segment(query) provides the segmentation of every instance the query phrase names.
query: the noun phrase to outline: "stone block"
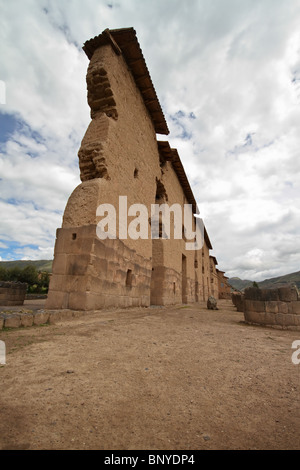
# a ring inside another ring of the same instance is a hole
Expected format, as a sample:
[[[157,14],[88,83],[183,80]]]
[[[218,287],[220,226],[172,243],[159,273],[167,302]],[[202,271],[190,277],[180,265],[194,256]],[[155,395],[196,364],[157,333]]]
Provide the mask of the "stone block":
[[[244,292],[245,300],[262,300],[261,290],[259,288],[251,287],[247,287]]]
[[[211,310],[215,310],[219,309],[217,307],[217,300],[214,298],[216,297],[210,296],[207,301],[207,308]]]
[[[107,307],[118,307],[119,305],[119,296],[117,295],[105,295],[104,298],[104,306]],[[98,306],[97,308],[99,308]]]
[[[244,303],[244,307],[245,311],[258,312],[264,312],[265,310],[265,302],[260,300],[253,300],[245,299]]]
[[[49,316],[48,323],[50,324],[54,324],[61,320],[61,310],[57,310],[55,311],[49,312]]]
[[[265,311],[268,313],[278,313],[278,302],[276,301],[272,301],[268,300],[270,301],[265,301]]]
[[[265,323],[263,324],[270,325],[275,325],[276,323],[276,315],[277,314],[273,313],[266,312],[264,316],[264,321]]]
[[[287,326],[294,326],[295,324],[295,319],[294,321],[295,316],[291,314],[284,314],[278,313],[276,316],[276,322],[278,325]]]
[[[41,311],[37,311],[33,316],[33,325],[39,325],[47,323],[49,319],[50,314],[48,313],[50,312]]]
[[[92,266],[93,266],[97,274],[103,278],[103,279],[106,278],[106,275],[108,267],[108,262],[106,259],[98,258],[94,258],[92,262]]]
[[[279,299],[280,300],[285,302],[289,302],[293,300],[297,300],[298,297],[295,289],[290,287],[280,287],[279,289],[278,287]]]
[[[68,292],[60,291],[50,290],[45,304],[45,308],[48,309],[53,309],[68,308],[69,297],[69,293]]]
[[[57,274],[57,273],[51,276],[50,284],[51,292],[54,291],[68,290],[66,288],[66,280],[67,276],[64,274]]]
[[[24,327],[29,327],[33,325],[33,314],[26,313],[25,315],[25,313],[21,315],[21,326]]]
[[[70,319],[74,317],[73,312],[74,311],[69,309],[65,309],[60,311],[60,319],[62,320],[66,320]]]
[[[66,273],[67,259],[67,255],[64,253],[59,253],[57,254],[56,254],[53,262],[52,271],[53,274],[59,274],[63,275]]]
[[[113,282],[118,283],[120,285],[125,285],[126,279],[126,272],[120,269],[116,269],[113,276]]]
[[[145,307],[149,307],[150,305],[150,295],[142,295],[141,298],[141,306]]]
[[[261,289],[261,300],[270,301],[276,301],[280,300],[279,297],[278,290],[276,289]]]
[[[89,309],[87,305],[87,293],[85,292],[70,292],[69,297],[68,308],[75,310],[87,310]]]
[[[60,253],[65,253],[64,244],[65,236],[64,238],[64,233],[63,229],[59,228],[61,229],[57,229],[56,234],[55,249],[54,247],[55,256]]]
[[[85,238],[81,240],[81,253],[84,254],[89,254],[93,252],[94,250],[94,243],[95,243],[93,238]]]
[[[287,304],[288,306],[288,313],[290,313],[296,315],[300,315],[300,301],[292,301]]]
[[[21,317],[20,315],[8,314],[4,316],[4,327],[7,328],[19,328],[21,325]]]
[[[300,327],[300,315],[294,315],[294,324],[297,328]]]
[[[285,314],[289,313],[289,302],[278,301],[277,303],[278,305],[278,313],[282,313]]]
[[[265,317],[265,313],[263,312],[245,311],[244,316],[246,321],[250,323],[263,324],[265,324],[266,320]]]
[[[71,275],[85,275],[90,262],[90,255],[88,254],[80,254],[78,255],[68,255],[67,261],[66,274]]]

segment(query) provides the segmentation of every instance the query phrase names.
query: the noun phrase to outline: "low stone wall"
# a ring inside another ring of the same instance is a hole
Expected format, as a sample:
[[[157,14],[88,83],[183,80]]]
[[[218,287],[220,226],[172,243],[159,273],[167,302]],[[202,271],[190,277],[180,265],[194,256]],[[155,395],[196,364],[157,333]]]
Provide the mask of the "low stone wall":
[[[27,283],[16,282],[12,282],[0,281],[0,306],[12,306],[23,305],[25,299],[27,288]]]
[[[28,327],[49,324],[54,324],[61,321],[65,320],[69,320],[72,318],[77,318],[85,314],[83,311],[73,311],[68,309],[49,311],[51,310],[39,310],[35,311],[28,309],[23,309],[18,311],[4,311],[0,312],[0,329]]]
[[[253,287],[245,289],[244,297],[244,317],[246,322],[252,324],[258,324],[280,328],[284,328],[300,330],[300,298],[297,290],[293,287],[282,287],[274,289],[266,289],[252,288]]]

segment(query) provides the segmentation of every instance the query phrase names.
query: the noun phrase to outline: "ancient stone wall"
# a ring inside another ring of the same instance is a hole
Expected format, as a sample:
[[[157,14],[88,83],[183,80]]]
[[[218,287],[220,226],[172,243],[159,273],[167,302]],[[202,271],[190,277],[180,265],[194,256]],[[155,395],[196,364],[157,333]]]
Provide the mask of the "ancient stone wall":
[[[63,218],[62,228],[57,230],[53,267],[46,308],[54,309],[64,308],[89,310],[112,306],[123,307],[173,304],[207,299],[211,292],[209,252],[211,246],[207,236],[202,251],[186,250],[185,238],[175,240],[172,233],[169,240],[151,238],[151,205],[165,203],[169,205],[179,203],[181,207],[194,200],[177,152],[174,156],[170,147],[168,158],[164,159],[161,154],[162,148],[156,138],[156,133],[169,133],[133,29],[120,30],[106,31],[86,43],[84,48],[90,60],[87,72],[88,103],[91,110],[91,121],[84,136],[78,153],[81,183],[73,192],[68,201]],[[133,239],[128,235],[127,226],[136,216],[128,215],[128,209],[135,204],[143,205],[149,217],[148,237]],[[104,214],[99,214],[97,207],[108,204],[116,210],[116,232],[113,238],[100,239],[97,225]]]
[[[231,294],[231,298],[234,305],[237,309],[237,311],[242,312],[244,312],[244,295],[243,293],[235,292]]]
[[[245,289],[244,298],[244,315],[246,323],[259,324],[275,327],[296,329],[300,329],[300,299],[296,289],[292,287],[285,287],[274,289],[261,289],[253,287]]]
[[[8,282],[0,281],[0,306],[6,306],[23,305],[25,299],[27,288],[27,283],[15,282]]]
[[[199,279],[201,278],[201,266],[199,266],[198,260],[201,256],[202,250],[186,250],[186,244],[188,241],[185,237],[183,232],[184,226],[183,227],[184,219],[178,220],[172,211],[170,213],[170,225],[172,229],[170,235],[170,239],[153,240],[152,246],[153,252],[153,258],[151,292],[151,303],[161,305],[193,302],[201,300]],[[160,197],[156,196],[156,203],[160,204],[167,203],[171,209],[174,204],[180,204],[181,208],[188,203],[181,185],[171,162],[167,161],[162,167],[158,186],[161,193]],[[181,223],[179,230],[183,238],[177,239],[174,238],[174,230],[177,230],[177,223]],[[195,230],[195,222],[192,229]],[[160,227],[164,231],[165,227]]]

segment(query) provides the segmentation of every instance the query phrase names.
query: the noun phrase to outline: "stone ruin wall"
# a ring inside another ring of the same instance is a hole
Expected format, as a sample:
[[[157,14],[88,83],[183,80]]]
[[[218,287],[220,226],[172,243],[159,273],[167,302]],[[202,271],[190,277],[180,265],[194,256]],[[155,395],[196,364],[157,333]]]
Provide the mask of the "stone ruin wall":
[[[273,289],[261,289],[253,287],[245,289],[244,295],[234,294],[232,297],[233,302],[236,306],[238,311],[243,311],[246,323],[257,324],[280,328],[300,329],[300,297],[296,288],[292,287],[281,287]]]
[[[23,305],[25,298],[27,290],[27,283],[16,282],[12,282],[0,281],[0,305],[5,306],[14,306]]]
[[[82,183],[74,191],[70,197],[64,213],[62,228],[57,231],[57,237],[50,290],[46,305],[50,308],[93,309],[111,306],[148,306],[151,277],[152,240],[120,240],[100,240],[96,235],[96,209],[100,204],[109,203],[119,208],[119,195],[127,196],[128,207],[135,203],[145,204],[149,211],[155,193],[156,178],[160,176],[159,157],[154,127],[148,112],[145,112],[145,105],[123,57],[116,55],[111,46],[107,45],[96,50],[89,65],[87,74],[88,96],[92,120],[82,141],[78,155]]]
[[[122,54],[117,54],[109,42],[96,49],[91,58],[87,73],[88,103],[91,109],[91,121],[84,136],[78,153],[80,172],[82,182],[73,192],[68,201],[63,218],[62,228],[57,230],[53,267],[46,307],[50,309],[71,309],[90,310],[113,306],[118,307],[160,305],[206,300],[210,292],[209,248],[205,245],[199,252],[185,251],[184,240],[151,240],[115,239],[100,240],[96,234],[97,217],[96,210],[100,204],[109,203],[118,209],[120,196],[127,196],[128,207],[135,203],[144,204],[150,213],[150,205],[155,203],[158,184],[164,185],[169,205],[175,203],[186,204],[184,192],[171,163],[161,164],[155,128],[142,96]],[[185,256],[186,274],[182,274]]]

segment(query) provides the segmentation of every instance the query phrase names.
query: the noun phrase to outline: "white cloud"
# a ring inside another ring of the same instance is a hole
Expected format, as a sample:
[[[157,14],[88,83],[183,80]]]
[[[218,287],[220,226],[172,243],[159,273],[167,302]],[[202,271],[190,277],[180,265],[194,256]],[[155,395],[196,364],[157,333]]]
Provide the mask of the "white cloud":
[[[1,197],[3,220],[1,227],[3,241],[14,240],[25,247],[20,255],[34,257],[49,253],[68,197],[79,181],[77,152],[89,120],[89,111],[86,101],[85,75],[88,61],[81,48],[84,41],[98,34],[105,28],[134,27],[171,132],[168,138],[172,147],[177,148],[190,181],[221,269],[231,275],[259,279],[299,270],[300,257],[298,253],[300,192],[299,126],[300,118],[300,71],[299,34],[300,6],[298,0],[213,0],[190,0],[186,2],[171,0],[144,2],[137,0],[99,1],[70,1],[1,0],[0,38],[4,51],[0,80],[6,84],[6,105],[0,106],[0,112],[8,112],[20,119],[21,124],[2,148],[0,159]],[[17,231],[21,222],[24,231]]]

